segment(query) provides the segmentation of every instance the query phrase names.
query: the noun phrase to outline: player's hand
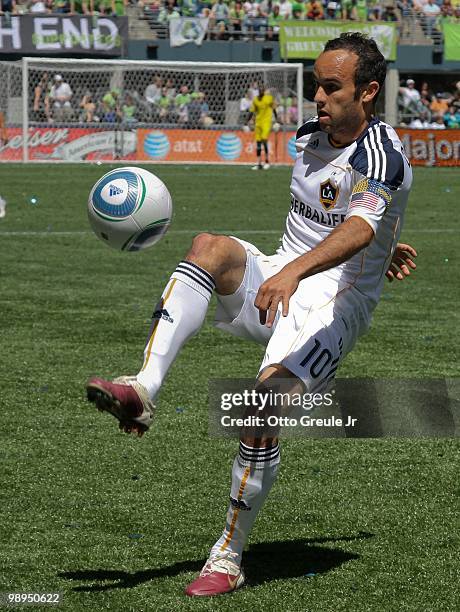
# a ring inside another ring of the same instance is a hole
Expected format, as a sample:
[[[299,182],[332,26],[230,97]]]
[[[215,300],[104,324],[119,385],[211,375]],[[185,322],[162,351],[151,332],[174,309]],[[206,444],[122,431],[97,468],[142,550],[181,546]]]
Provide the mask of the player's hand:
[[[391,283],[394,279],[401,280],[410,275],[410,269],[414,270],[416,269],[416,265],[412,258],[417,257],[417,252],[411,245],[403,243],[398,243],[394,253],[389,267],[386,273],[386,276]]]
[[[257,294],[254,304],[259,310],[260,323],[267,326],[268,328],[272,327],[280,302],[282,305],[282,315],[287,317],[289,310],[289,303],[290,297],[294,294],[297,289],[299,282],[297,277],[282,270],[282,271],[270,278],[261,285]]]

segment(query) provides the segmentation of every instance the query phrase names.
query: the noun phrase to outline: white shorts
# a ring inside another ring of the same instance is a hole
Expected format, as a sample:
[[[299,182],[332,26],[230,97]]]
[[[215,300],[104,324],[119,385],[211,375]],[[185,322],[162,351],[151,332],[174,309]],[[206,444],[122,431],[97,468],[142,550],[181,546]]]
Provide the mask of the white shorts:
[[[214,323],[218,328],[265,345],[266,350],[259,372],[271,364],[281,364],[303,381],[307,392],[322,392],[332,379],[343,358],[353,347],[358,336],[368,328],[368,322],[362,312],[362,298],[347,284],[343,284],[323,273],[303,280],[290,300],[288,317],[283,317],[279,309],[273,326],[269,328],[259,322],[259,310],[253,305],[259,288],[264,281],[278,272],[297,256],[290,257],[278,254],[266,256],[253,245],[232,236],[245,248],[247,256],[244,278],[238,290],[230,296],[217,295],[218,301]]]

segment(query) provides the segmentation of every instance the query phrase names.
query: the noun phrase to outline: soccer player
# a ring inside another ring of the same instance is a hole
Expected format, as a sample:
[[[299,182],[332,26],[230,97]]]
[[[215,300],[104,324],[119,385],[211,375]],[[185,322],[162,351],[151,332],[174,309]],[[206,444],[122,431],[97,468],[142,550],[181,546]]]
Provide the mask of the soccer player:
[[[348,33],[328,42],[315,64],[317,116],[298,128],[296,140],[297,155],[292,175],[290,208],[281,245],[275,255],[265,256],[253,245],[237,238],[204,233],[196,236],[189,252],[174,271],[155,310],[141,370],[136,376],[119,378],[112,382],[93,377],[87,384],[88,399],[117,418],[122,429],[142,435],[151,424],[153,404],[168,370],[185,341],[200,330],[213,292],[217,294],[216,326],[266,345],[256,384],[267,389],[275,388],[279,379],[288,380],[291,393],[301,388],[308,392],[323,392],[359,336],[367,330],[386,277],[403,279],[414,266],[415,251],[409,245],[397,244],[412,181],[412,172],[395,130],[374,116],[375,103],[385,79],[386,63],[375,42],[359,33]],[[243,584],[242,555],[249,532],[276,478],[281,458],[277,437],[248,438],[243,435],[233,466],[229,506],[224,530],[212,548],[202,572],[185,590],[191,596],[216,595],[234,590]],[[321,366],[315,358],[321,353]]]
[[[253,98],[248,117],[247,124],[251,121],[255,114],[255,122],[254,135],[256,143],[258,164],[252,167],[253,170],[270,169],[269,158],[268,141],[272,127],[272,120],[273,114],[277,120],[274,97],[266,91],[264,85],[259,85],[259,94]],[[262,165],[262,147],[264,148],[265,158],[265,163]]]

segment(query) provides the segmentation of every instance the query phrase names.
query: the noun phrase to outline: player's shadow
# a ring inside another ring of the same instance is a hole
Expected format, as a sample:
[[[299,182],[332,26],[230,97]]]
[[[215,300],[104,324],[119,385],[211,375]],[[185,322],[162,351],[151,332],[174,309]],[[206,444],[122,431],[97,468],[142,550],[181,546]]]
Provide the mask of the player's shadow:
[[[244,565],[246,573],[249,577],[248,584],[255,585],[275,580],[301,577],[306,575],[321,574],[336,568],[345,563],[359,558],[358,554],[336,548],[322,547],[317,544],[348,542],[371,538],[375,535],[361,531],[358,535],[333,538],[319,538],[290,540],[260,543],[252,545],[244,556]],[[99,569],[91,570],[79,570],[59,573],[58,577],[69,580],[88,583],[73,587],[73,591],[86,592],[107,591],[113,589],[128,589],[159,578],[172,577],[187,572],[199,572],[206,561],[202,560],[182,561],[163,567],[132,572]]]

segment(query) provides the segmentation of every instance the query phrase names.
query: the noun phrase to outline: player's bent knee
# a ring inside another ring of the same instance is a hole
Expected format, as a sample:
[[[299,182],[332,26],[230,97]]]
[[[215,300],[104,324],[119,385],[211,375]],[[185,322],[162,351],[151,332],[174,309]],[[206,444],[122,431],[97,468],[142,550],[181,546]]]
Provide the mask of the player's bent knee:
[[[246,259],[246,253],[244,247],[235,240],[227,236],[217,235],[206,233],[200,233],[193,239],[192,246],[187,254],[186,259],[203,267],[217,278],[231,270],[244,267]]]
[[[234,293],[240,285],[244,276],[246,260],[246,252],[243,246],[237,241],[229,237],[207,233],[200,233],[193,239],[192,246],[186,256],[186,260],[199,266],[211,274],[215,282],[217,293],[222,295],[226,295]]]
[[[201,233],[193,238],[192,245],[187,257],[190,259],[206,256],[210,254],[214,257],[220,253],[224,253],[228,247],[231,239],[226,236],[222,236],[209,233]]]
[[[204,232],[196,235],[193,239],[191,248],[188,254],[190,256],[198,256],[212,248],[214,241],[214,239],[218,237],[209,233]]]

